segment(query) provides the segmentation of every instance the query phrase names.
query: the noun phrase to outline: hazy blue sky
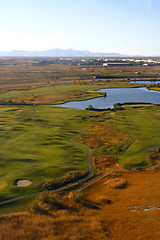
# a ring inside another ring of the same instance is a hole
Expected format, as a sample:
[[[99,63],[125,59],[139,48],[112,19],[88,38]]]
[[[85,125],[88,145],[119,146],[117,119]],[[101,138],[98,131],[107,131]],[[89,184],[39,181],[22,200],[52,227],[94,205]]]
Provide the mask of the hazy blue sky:
[[[127,54],[152,55],[160,55],[160,0],[0,0],[0,51],[21,50],[42,50],[58,48],[66,49],[71,48],[79,50],[88,50],[94,52],[114,52]]]

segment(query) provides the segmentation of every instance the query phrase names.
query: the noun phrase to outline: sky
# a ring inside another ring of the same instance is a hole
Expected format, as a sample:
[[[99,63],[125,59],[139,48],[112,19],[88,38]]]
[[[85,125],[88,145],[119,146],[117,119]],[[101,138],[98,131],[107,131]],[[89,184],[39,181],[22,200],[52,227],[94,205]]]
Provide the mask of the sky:
[[[129,55],[160,56],[160,0],[0,0],[0,51],[23,50],[39,51],[58,48],[65,49],[87,50],[93,52],[119,53]]]

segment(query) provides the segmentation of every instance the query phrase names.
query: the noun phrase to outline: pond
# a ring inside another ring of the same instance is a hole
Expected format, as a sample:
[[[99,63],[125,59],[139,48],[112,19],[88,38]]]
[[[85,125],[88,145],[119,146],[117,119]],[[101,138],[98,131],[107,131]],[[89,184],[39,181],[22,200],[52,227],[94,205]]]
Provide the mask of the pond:
[[[137,88],[111,88],[101,89],[97,91],[100,92],[106,92],[106,97],[99,97],[87,100],[81,101],[72,101],[57,105],[53,105],[51,106],[56,106],[72,108],[79,109],[85,109],[89,106],[87,105],[91,105],[95,108],[101,109],[112,108],[115,103],[134,102],[143,102],[147,103],[160,104],[160,92],[156,91],[149,90],[145,87],[141,87]]]
[[[147,81],[139,80],[133,80],[135,81],[130,81],[130,83],[134,83],[147,84],[160,84],[160,81],[158,80],[154,80],[156,81],[152,80],[153,81],[145,80]]]
[[[79,69],[81,70],[86,70],[86,67],[82,67],[82,68]]]

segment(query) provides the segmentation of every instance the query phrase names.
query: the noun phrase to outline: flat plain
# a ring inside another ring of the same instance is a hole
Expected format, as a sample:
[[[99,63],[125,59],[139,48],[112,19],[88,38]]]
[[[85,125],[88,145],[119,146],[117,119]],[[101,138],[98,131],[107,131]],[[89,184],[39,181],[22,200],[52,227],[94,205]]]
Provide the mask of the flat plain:
[[[87,71],[81,70],[78,65],[73,66],[65,64],[54,63],[47,59],[43,64],[35,64],[33,59],[12,58],[1,61],[0,68],[0,165],[0,202],[11,198],[41,191],[46,183],[55,181],[64,177],[69,173],[77,171],[82,173],[87,171],[87,152],[82,146],[86,146],[91,153],[94,172],[95,183],[91,185],[88,178],[88,187],[83,188],[79,191],[73,190],[73,198],[70,190],[54,194],[54,192],[28,197],[0,207],[2,215],[13,211],[13,214],[0,216],[0,220],[3,226],[3,230],[0,234],[0,239],[13,239],[18,238],[31,239],[74,239],[73,235],[80,239],[105,239],[117,239],[118,235],[122,239],[150,239],[153,230],[152,239],[158,239],[158,224],[159,220],[158,215],[160,205],[158,198],[159,170],[153,167],[159,164],[160,156],[159,150],[160,140],[160,106],[149,104],[125,104],[120,108],[115,106],[114,110],[99,111],[81,110],[57,107],[47,105],[77,100],[82,100],[102,96],[104,95],[95,91],[101,88],[114,87],[131,87],[144,86],[159,91],[159,85],[129,83],[129,80],[138,79],[158,79],[159,66],[147,67],[140,66],[128,67],[114,67],[106,69],[101,66],[87,66]],[[110,188],[106,185],[108,180],[119,181],[126,184],[124,188]],[[23,180],[30,180],[31,184],[25,187],[16,187],[16,181]],[[78,143],[79,147],[67,141],[72,136],[72,141]],[[150,218],[153,226],[148,227]],[[23,230],[19,231],[19,221]],[[84,132],[76,136],[80,131]],[[141,221],[142,227],[138,227]],[[112,174],[107,175],[111,170]],[[41,230],[37,227],[41,225]],[[61,230],[65,228],[65,233]]]

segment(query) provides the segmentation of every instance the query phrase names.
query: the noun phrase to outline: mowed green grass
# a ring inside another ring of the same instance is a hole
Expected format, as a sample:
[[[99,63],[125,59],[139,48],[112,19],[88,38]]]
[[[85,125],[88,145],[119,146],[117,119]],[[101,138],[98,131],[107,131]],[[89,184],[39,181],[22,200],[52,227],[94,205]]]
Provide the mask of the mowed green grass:
[[[133,142],[123,154],[119,155],[119,164],[120,164],[126,167],[139,167],[144,166],[148,164],[146,157],[148,153],[147,148],[154,146],[158,146],[160,143],[160,107],[151,105],[146,106],[146,105],[140,107],[142,108],[137,108],[132,105],[132,106],[127,105],[129,106],[125,106],[126,110],[127,111],[120,111],[116,113],[113,117],[117,124],[118,128],[125,132],[131,136],[133,140]]]
[[[54,107],[40,106],[36,106],[36,113],[31,119],[30,117],[33,113],[33,108],[30,106],[0,106],[0,184],[0,201],[17,196],[38,191],[42,188],[43,183],[65,175],[68,172],[76,170],[83,171],[87,170],[87,165],[86,161],[87,155],[86,151],[82,148],[67,142],[67,139],[79,132],[77,129],[83,130],[89,124],[93,121],[92,117],[90,121],[89,115],[95,115],[95,113],[87,111]],[[27,179],[33,181],[30,186],[23,188],[17,188],[13,184],[16,179]],[[89,120],[84,122],[84,115]]]

